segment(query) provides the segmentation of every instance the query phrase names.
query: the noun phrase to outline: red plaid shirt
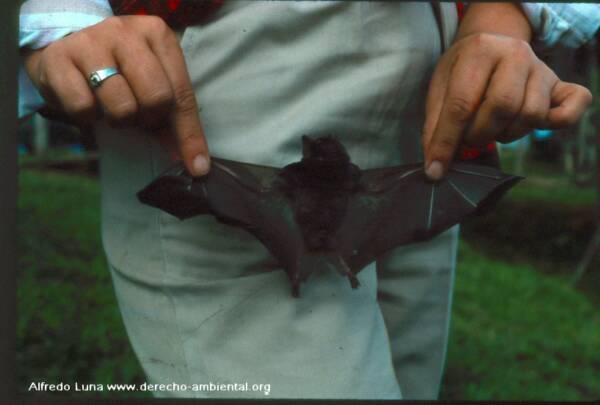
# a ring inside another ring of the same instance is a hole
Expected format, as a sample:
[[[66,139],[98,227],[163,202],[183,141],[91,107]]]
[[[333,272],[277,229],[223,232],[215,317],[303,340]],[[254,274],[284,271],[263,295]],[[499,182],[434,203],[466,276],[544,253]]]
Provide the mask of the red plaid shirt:
[[[206,21],[222,4],[224,0],[109,0],[111,6],[115,15],[157,15],[164,19],[167,24],[173,29],[177,29],[192,25],[200,24]]]

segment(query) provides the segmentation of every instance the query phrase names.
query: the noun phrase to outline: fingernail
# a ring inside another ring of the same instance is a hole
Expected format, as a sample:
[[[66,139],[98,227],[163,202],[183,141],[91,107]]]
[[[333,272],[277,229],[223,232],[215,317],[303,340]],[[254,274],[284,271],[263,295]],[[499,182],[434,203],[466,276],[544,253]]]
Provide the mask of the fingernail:
[[[442,179],[444,174],[443,171],[443,166],[440,162],[436,160],[431,163],[430,164],[425,170],[426,174],[430,179],[434,181],[438,181]]]
[[[203,155],[199,155],[195,157],[193,161],[193,165],[194,175],[199,176],[205,175],[208,172],[209,168],[209,162],[207,158]]]

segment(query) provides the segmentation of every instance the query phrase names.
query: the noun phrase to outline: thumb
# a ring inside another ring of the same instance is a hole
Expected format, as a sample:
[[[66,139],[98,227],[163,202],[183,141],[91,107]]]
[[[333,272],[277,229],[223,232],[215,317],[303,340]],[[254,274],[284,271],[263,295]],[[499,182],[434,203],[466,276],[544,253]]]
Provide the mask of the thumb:
[[[571,126],[577,123],[591,103],[592,101],[592,93],[586,88],[577,84],[560,81],[558,81],[552,89],[551,98],[551,108],[547,116],[547,120],[549,128],[558,129]]]

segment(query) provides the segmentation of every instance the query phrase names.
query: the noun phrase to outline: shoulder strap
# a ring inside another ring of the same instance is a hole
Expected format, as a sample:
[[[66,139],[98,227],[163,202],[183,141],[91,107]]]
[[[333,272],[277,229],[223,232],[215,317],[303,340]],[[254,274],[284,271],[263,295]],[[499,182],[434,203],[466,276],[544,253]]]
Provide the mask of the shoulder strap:
[[[454,3],[432,1],[434,2],[430,3],[437,23],[440,36],[441,52],[442,53],[449,48],[456,32],[458,21],[458,17],[456,7]]]

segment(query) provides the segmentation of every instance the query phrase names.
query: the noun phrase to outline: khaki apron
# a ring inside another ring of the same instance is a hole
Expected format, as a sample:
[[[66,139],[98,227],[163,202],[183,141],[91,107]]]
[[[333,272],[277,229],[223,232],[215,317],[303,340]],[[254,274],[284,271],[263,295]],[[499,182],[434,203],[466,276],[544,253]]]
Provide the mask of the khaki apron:
[[[100,123],[97,131],[101,154],[102,214],[103,239],[119,304],[130,340],[150,383],[178,383],[178,389],[154,394],[158,396],[228,398],[353,398],[370,399],[437,398],[445,353],[457,238],[457,227],[430,241],[398,249],[359,272],[360,288],[352,291],[346,278],[332,272],[315,273],[301,288],[301,299],[291,298],[288,278],[259,242],[244,231],[217,223],[212,217],[198,217],[183,221],[139,203],[134,194],[172,163],[154,138],[137,129],[112,129]],[[451,39],[457,22],[453,4],[349,2],[226,2],[210,23],[186,29],[181,41],[201,109],[201,117],[212,156],[280,167],[301,158],[300,135],[337,134],[345,144],[354,162],[365,169],[421,160],[420,137],[428,80],[442,48],[435,9],[443,26],[445,42]]]

